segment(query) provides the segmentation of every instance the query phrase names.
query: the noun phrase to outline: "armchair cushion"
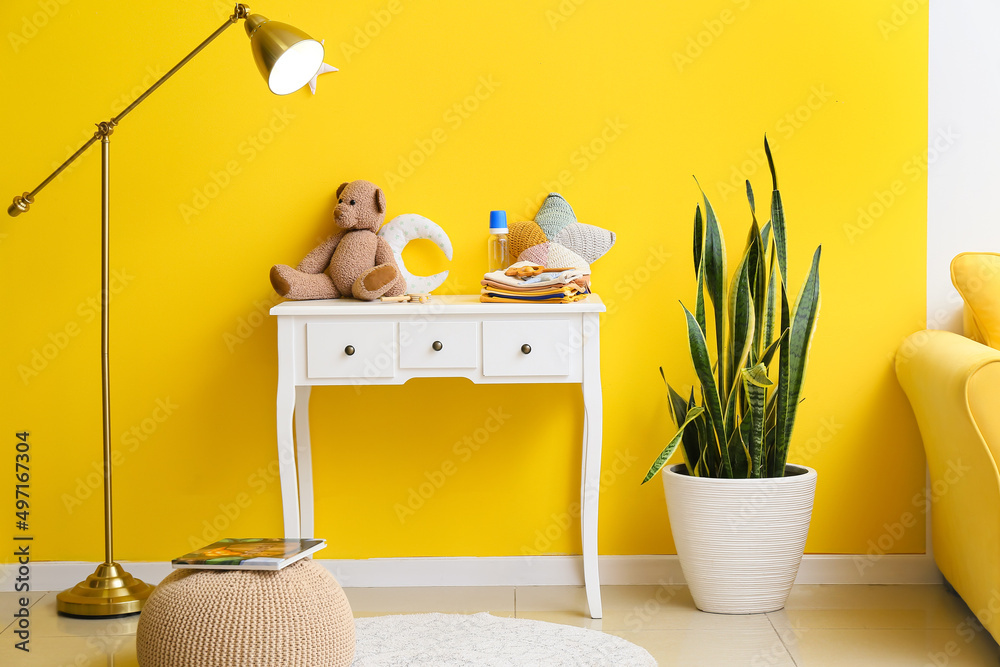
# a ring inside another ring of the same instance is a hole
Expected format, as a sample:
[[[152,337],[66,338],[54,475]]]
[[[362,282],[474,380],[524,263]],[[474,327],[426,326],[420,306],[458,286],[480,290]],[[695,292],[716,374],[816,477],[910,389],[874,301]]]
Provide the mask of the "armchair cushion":
[[[1000,349],[1000,254],[992,253],[966,252],[956,256],[951,263],[952,282],[961,295],[965,303],[963,322],[966,336],[995,349]]]

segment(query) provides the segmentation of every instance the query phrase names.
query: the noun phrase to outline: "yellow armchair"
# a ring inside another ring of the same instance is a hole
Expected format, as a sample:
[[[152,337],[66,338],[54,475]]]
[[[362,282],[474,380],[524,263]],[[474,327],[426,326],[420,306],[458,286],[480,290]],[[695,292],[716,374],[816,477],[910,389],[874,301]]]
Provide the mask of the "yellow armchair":
[[[897,350],[895,361],[896,373],[915,413],[925,449],[931,481],[928,504],[931,515],[934,558],[943,575],[994,637],[1000,639],[1000,475],[997,464],[1000,453],[1000,351],[955,333],[927,330],[910,335]]]

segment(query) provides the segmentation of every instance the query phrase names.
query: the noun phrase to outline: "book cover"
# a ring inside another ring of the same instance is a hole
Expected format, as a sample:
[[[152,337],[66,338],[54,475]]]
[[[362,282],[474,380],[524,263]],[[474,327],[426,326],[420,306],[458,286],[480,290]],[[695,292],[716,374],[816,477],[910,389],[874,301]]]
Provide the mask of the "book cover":
[[[172,562],[174,568],[213,569],[269,570],[279,570],[325,547],[325,539],[268,538],[225,538],[175,559]]]

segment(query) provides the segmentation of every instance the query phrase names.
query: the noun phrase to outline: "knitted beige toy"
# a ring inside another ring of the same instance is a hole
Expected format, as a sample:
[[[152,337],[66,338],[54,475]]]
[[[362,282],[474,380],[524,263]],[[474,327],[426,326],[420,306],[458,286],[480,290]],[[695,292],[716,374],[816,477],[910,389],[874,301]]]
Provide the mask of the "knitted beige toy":
[[[596,226],[578,222],[573,209],[563,197],[556,193],[550,193],[542,204],[533,221],[517,222],[510,225],[508,238],[511,258],[515,261],[527,261],[549,267],[571,267],[583,270],[587,274],[591,273],[590,264],[610,250],[616,241],[615,233]]]
[[[285,265],[274,265],[270,272],[271,285],[280,296],[293,300],[328,299],[350,296],[368,301],[384,296],[397,296],[406,293],[406,283],[397,267],[392,249],[387,242],[376,234],[385,217],[386,201],[383,191],[372,183],[363,179],[339,185],[337,192],[338,202],[334,210],[334,220],[339,230],[308,254],[295,268]]]

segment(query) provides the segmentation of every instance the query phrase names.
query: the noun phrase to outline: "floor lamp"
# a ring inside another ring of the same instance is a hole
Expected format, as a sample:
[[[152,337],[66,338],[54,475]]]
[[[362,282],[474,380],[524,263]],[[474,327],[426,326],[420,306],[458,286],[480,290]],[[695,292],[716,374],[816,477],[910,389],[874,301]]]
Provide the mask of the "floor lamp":
[[[103,409],[103,465],[105,529],[105,561],[84,581],[56,596],[59,613],[72,616],[104,618],[138,613],[154,587],[133,577],[113,559],[112,474],[110,439],[109,341],[109,139],[118,122],[231,25],[243,20],[257,66],[272,92],[279,95],[289,94],[305,86],[320,70],[324,55],[323,45],[291,25],[271,21],[258,14],[250,15],[248,5],[237,4],[232,16],[220,27],[119,114],[108,121],[99,123],[93,136],[33,190],[15,197],[7,212],[12,217],[28,211],[36,194],[99,139],[102,147],[102,330],[101,338]]]

